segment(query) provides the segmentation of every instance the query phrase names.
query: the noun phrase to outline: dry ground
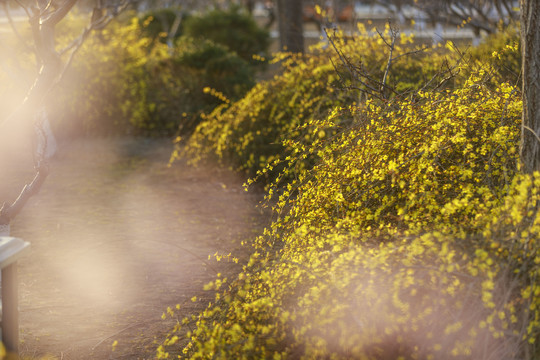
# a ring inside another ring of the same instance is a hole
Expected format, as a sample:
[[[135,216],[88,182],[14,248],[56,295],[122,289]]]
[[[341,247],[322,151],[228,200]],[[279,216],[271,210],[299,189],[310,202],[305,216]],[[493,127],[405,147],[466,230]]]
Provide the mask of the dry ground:
[[[211,167],[194,169],[179,163],[167,168],[168,157],[173,147],[169,141],[142,139],[93,139],[62,145],[51,165],[51,172],[41,192],[33,198],[12,225],[11,235],[31,242],[31,253],[19,262],[20,296],[21,355],[37,359],[48,354],[60,359],[152,359],[156,345],[171,326],[171,320],[163,321],[161,316],[168,306],[182,305],[183,315],[203,308],[212,295],[201,290],[204,284],[215,277],[217,272],[237,271],[237,265],[207,259],[209,254],[234,252],[245,255],[248,250],[239,246],[241,240],[251,238],[261,229],[263,217],[257,207],[260,195],[243,192],[239,176]],[[31,158],[18,157],[13,154],[0,156],[0,198],[11,200],[20,186],[32,176]],[[189,300],[196,295],[200,299],[194,303]],[[115,341],[119,342],[114,351],[112,345]]]

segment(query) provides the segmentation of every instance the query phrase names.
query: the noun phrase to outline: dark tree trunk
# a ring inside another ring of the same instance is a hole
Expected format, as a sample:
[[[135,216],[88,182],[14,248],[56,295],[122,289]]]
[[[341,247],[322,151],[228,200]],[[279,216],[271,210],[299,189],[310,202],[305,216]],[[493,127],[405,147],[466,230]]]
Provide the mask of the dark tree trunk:
[[[524,173],[531,173],[535,171],[540,171],[540,2],[537,0],[521,0],[521,34],[523,86],[522,84],[523,98],[522,131],[521,156]]]
[[[255,5],[255,1],[253,0],[245,0],[244,2],[245,6],[249,13],[250,14],[252,15],[254,10]]]
[[[304,52],[303,18],[303,4],[302,0],[277,0],[278,16],[281,49],[293,52]]]

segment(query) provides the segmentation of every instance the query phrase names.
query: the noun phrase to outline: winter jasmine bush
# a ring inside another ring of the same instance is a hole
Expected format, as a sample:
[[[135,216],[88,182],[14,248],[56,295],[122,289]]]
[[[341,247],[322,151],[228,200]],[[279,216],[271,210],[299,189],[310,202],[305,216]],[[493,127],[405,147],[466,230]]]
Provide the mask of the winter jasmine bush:
[[[259,178],[274,171],[276,162],[281,166],[269,184],[267,196],[276,217],[270,227],[252,243],[253,253],[240,275],[232,279],[219,278],[206,287],[216,291],[215,300],[200,314],[179,322],[158,350],[158,357],[238,359],[268,358],[279,359],[348,358],[371,359],[534,359],[540,355],[537,345],[540,314],[537,241],[540,230],[538,210],[540,174],[520,175],[518,154],[521,108],[519,92],[510,82],[495,83],[490,74],[464,63],[453,68],[456,72],[469,75],[446,86],[386,99],[366,97],[365,101],[355,101],[351,95],[339,99],[325,116],[305,118],[283,133],[279,160],[259,169]],[[270,124],[279,124],[256,114],[236,124],[263,131]],[[220,156],[238,156],[239,151],[224,140],[211,151]],[[234,112],[212,115],[224,130],[233,122]],[[188,151],[205,151],[203,139],[195,137]],[[195,135],[216,134],[209,123],[203,123]],[[240,102],[230,106],[241,114],[248,107]],[[298,71],[304,62],[299,61],[287,71]],[[221,136],[232,139],[235,129]],[[247,144],[258,138],[248,137]]]
[[[293,139],[307,144],[331,135],[323,132],[314,132],[303,126],[314,120],[325,118],[332,110],[342,107],[342,112],[349,112],[348,106],[365,102],[365,91],[381,85],[377,82],[383,78],[388,56],[384,42],[378,35],[372,36],[363,29],[360,36],[351,39],[338,32],[330,36],[343,54],[339,56],[330,45],[327,49],[319,48],[304,56],[285,53],[276,55],[272,61],[281,65],[282,72],[271,80],[258,83],[243,99],[217,107],[211,113],[203,115],[203,120],[186,142],[181,141],[173,157],[185,156],[193,163],[213,158],[253,177],[269,163],[274,163],[282,154],[284,158],[295,151],[285,140]],[[456,56],[450,53],[443,55],[444,49],[436,49],[428,55],[421,46],[414,45],[411,37],[399,36],[393,54],[398,58],[393,62],[391,75],[387,77],[387,86],[402,94],[421,88],[430,78],[432,84],[440,84],[441,75],[448,66],[448,59]],[[360,64],[359,70],[370,75],[370,79],[363,82],[356,81],[350,68],[341,62],[344,55],[352,64]],[[331,118],[344,126],[351,121],[352,115]],[[283,167],[278,166],[265,174],[267,181],[274,178]],[[304,163],[297,164],[301,169],[313,163],[313,157],[307,156]],[[387,38],[391,35],[388,28],[383,36]]]

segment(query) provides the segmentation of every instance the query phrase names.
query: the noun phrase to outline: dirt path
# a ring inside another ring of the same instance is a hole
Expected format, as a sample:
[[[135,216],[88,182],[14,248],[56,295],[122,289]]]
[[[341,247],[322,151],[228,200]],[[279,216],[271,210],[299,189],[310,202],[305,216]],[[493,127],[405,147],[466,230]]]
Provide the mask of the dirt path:
[[[252,238],[261,227],[262,217],[256,207],[259,197],[242,191],[241,180],[230,173],[212,168],[193,169],[181,164],[166,168],[171,147],[168,142],[146,139],[124,140],[87,140],[63,146],[51,165],[51,173],[40,194],[31,200],[23,212],[12,225],[11,234],[31,242],[31,253],[20,262],[21,354],[38,358],[48,353],[60,359],[152,359],[156,345],[172,324],[160,318],[167,307],[181,304],[184,314],[204,306],[211,296],[202,290],[203,284],[214,278],[217,272],[235,271],[234,264],[208,260],[208,256],[215,253],[244,252],[239,244],[242,239]],[[31,165],[19,159],[12,172],[4,172],[2,193],[8,193],[21,184],[20,178],[31,174]],[[189,300],[196,295],[200,300],[194,304]],[[118,344],[113,352],[112,345],[116,340]]]

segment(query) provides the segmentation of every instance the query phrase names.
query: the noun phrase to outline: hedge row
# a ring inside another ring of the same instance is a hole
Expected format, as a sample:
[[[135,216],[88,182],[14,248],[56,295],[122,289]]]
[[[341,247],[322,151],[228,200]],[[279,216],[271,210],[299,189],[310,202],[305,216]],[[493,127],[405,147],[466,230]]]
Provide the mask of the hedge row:
[[[383,97],[387,100],[412,96],[418,91],[440,91],[463,83],[471,72],[479,68],[487,68],[483,77],[493,83],[518,79],[510,74],[519,68],[519,55],[512,46],[517,42],[516,32],[500,33],[492,40],[493,46],[475,49],[465,55],[450,43],[431,48],[415,43],[413,36],[397,35],[392,54],[393,60],[385,77],[392,39],[392,31],[389,27],[381,34],[372,34],[361,28],[360,34],[352,38],[345,36],[341,33],[331,34],[332,44],[327,45],[326,49],[319,48],[303,56],[288,54],[278,54],[272,61],[281,65],[281,74],[268,81],[260,82],[239,101],[225,104],[204,115],[202,123],[188,139],[181,138],[174,157],[186,156],[193,164],[208,159],[217,160],[252,177],[264,168],[267,163],[273,163],[280,155],[290,155],[293,149],[288,146],[286,140],[304,141],[307,145],[324,133],[315,134],[301,126],[315,120],[323,118],[334,109],[341,106],[347,112],[347,106],[364,103],[365,99],[376,96]],[[343,126],[347,126],[352,120],[351,114],[332,118]],[[275,177],[282,168],[278,167],[266,175],[266,181]],[[299,166],[310,166],[313,162],[312,157],[307,157],[305,164]],[[495,50],[498,57],[491,56]]]
[[[280,170],[268,187],[268,196],[276,218],[263,235],[252,242],[253,254],[238,277],[217,279],[207,287],[216,291],[215,300],[200,315],[179,322],[156,352],[159,358],[226,359],[230,358],[361,359],[534,359],[540,355],[537,345],[540,333],[540,294],[538,241],[540,233],[539,200],[540,174],[520,175],[518,155],[521,103],[519,90],[507,82],[497,83],[491,70],[471,70],[471,63],[464,61],[453,70],[469,76],[458,78],[451,87],[437,91],[418,91],[411,96],[355,102],[351,91],[325,116],[307,118],[284,130]],[[297,60],[284,77],[302,68],[311,75],[315,74],[308,61]],[[236,155],[231,140],[221,142],[217,155]],[[262,131],[272,122],[252,114]],[[234,120],[232,111],[219,126],[224,129]],[[283,89],[265,84],[268,97]],[[294,101],[278,110],[293,112],[297,105]],[[271,163],[259,169],[264,174],[275,170]],[[309,103],[308,92],[300,92],[299,98]],[[240,102],[228,108],[245,111]],[[513,45],[504,51],[513,52],[518,48]],[[279,77],[270,84],[281,84]]]

